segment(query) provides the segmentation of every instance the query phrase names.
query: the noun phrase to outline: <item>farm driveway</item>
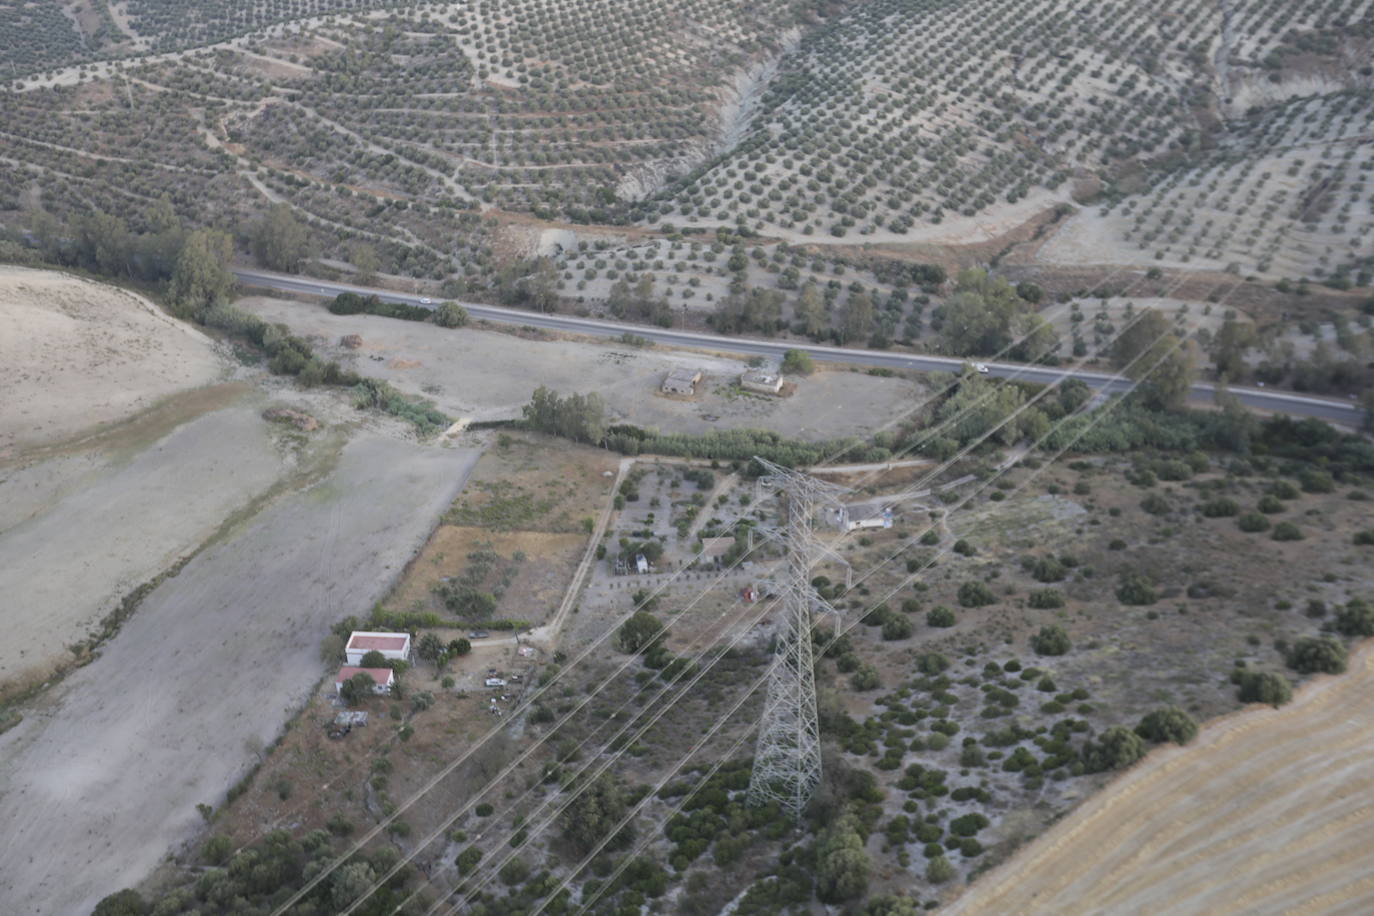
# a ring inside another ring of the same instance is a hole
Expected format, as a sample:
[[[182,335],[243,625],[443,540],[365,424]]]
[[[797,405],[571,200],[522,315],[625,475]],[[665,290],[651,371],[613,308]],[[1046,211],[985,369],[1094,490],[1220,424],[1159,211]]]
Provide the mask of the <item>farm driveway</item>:
[[[425,540],[475,464],[474,451],[432,448],[366,435],[348,444],[329,478],[279,500],[229,538],[207,549],[153,592],[98,659],[53,689],[22,723],[0,737],[0,912],[11,914],[87,913],[102,896],[144,878],[168,851],[192,837],[203,825],[195,805],[221,802],[227,789],[254,762],[254,749],[269,744],[326,671],[318,650],[329,625],[348,613],[363,613],[388,587]]]

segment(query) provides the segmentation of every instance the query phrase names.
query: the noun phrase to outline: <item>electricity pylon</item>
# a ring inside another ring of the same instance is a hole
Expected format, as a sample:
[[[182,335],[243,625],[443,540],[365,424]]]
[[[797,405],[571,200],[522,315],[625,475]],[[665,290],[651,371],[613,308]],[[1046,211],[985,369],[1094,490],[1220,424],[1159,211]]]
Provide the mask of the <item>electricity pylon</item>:
[[[811,572],[820,554],[828,552],[812,530],[818,509],[837,507],[836,496],[846,489],[755,457],[766,470],[765,480],[781,491],[785,499],[785,524],[782,534],[786,549],[786,570],[779,580],[783,611],[776,654],[769,672],[766,697],[756,748],[748,797],[751,804],[759,805],[774,801],[795,819],[800,817],[821,779],[821,758],[811,636],[813,612],[835,612],[811,586]]]

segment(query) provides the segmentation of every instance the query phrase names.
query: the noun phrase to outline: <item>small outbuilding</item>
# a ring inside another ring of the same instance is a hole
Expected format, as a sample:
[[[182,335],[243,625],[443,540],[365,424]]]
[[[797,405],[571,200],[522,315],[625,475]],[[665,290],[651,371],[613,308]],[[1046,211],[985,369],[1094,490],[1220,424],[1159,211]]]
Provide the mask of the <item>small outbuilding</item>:
[[[741,375],[740,386],[746,390],[762,393],[775,395],[781,392],[783,385],[783,378],[780,372],[768,369],[754,368],[746,371]]]
[[[370,651],[380,652],[385,659],[392,660],[408,661],[411,649],[411,636],[407,633],[376,632],[366,631],[353,631],[345,649],[347,664],[355,666],[361,664],[363,656]]]
[[[665,377],[660,389],[663,393],[681,395],[693,395],[697,384],[702,380],[703,375],[700,370],[678,368],[670,371]]]
[[[893,523],[893,512],[891,507],[876,503],[865,503],[841,506],[836,512],[836,526],[843,531],[852,531],[860,529],[881,528],[891,528]]]
[[[395,683],[394,671],[389,668],[364,668],[349,666],[342,667],[336,676],[335,685],[336,692],[341,691],[345,683],[357,674],[365,674],[374,681],[373,694],[386,694],[391,691]]]

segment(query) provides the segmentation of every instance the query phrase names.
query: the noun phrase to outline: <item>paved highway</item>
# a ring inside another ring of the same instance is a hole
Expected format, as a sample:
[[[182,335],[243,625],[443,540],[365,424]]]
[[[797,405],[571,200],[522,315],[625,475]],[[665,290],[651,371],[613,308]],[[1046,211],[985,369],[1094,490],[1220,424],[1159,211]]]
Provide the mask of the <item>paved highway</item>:
[[[461,302],[473,318],[595,336],[617,337],[627,331],[660,344],[780,358],[787,349],[801,349],[816,359],[885,368],[924,371],[954,371],[968,360],[717,335],[636,325],[558,314],[544,314],[482,304]],[[1356,403],[1259,388],[1231,387],[1230,391],[1247,407],[1298,416],[1314,417],[1358,428],[1364,414]],[[415,305],[432,305],[417,295],[238,268],[233,272],[243,285],[281,291],[328,296],[346,292],[375,295],[385,301]],[[1114,380],[1111,374],[1086,370],[1069,370],[1012,363],[988,363],[992,377],[1016,376],[1019,380],[1049,383],[1067,372],[1094,388],[1115,392],[1127,390],[1131,382]],[[1192,385],[1191,401],[1212,403],[1216,387],[1205,382]]]

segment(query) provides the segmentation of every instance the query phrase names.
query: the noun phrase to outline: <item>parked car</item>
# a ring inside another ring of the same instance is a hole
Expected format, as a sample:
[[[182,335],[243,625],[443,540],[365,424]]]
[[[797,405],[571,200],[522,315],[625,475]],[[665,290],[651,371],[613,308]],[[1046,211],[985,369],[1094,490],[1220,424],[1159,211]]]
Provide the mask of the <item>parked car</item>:
[[[486,687],[495,688],[504,687],[508,683],[504,679],[496,677],[489,677],[484,682]]]
[[[487,638],[490,634],[486,631],[477,630],[479,631],[473,631],[469,633],[467,638],[472,639],[478,639]]]
[[[427,297],[422,297],[419,302],[423,305],[427,305],[432,304],[432,299]]]
[[[985,364],[981,363],[974,363],[973,367],[976,372],[980,374],[988,374],[990,371],[989,367]]]

